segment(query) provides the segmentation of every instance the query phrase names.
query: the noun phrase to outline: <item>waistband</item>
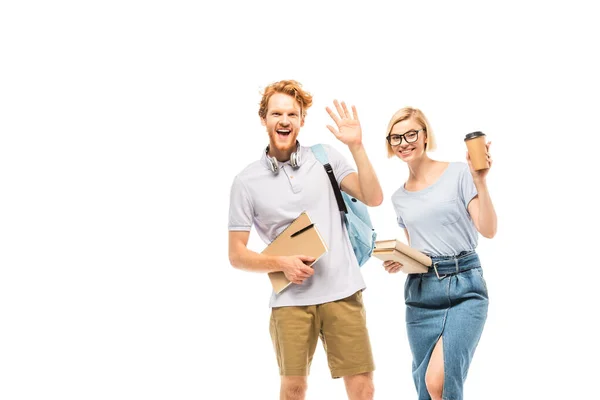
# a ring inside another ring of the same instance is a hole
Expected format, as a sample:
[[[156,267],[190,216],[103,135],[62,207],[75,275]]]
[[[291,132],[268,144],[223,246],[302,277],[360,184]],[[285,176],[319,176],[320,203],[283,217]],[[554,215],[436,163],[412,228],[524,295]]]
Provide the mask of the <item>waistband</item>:
[[[455,274],[473,269],[481,266],[479,257],[475,251],[463,251],[457,255],[449,256],[431,256],[432,261],[432,265],[428,272],[422,275],[435,275],[440,279],[448,275]]]

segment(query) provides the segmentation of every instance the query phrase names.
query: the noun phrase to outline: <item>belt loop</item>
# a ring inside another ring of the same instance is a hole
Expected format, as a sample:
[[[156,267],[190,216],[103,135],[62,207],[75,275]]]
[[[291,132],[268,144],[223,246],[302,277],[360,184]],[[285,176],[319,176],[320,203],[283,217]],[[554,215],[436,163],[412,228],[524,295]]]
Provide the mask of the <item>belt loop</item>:
[[[456,272],[457,274],[459,271],[459,267],[458,258],[455,258],[455,260]]]

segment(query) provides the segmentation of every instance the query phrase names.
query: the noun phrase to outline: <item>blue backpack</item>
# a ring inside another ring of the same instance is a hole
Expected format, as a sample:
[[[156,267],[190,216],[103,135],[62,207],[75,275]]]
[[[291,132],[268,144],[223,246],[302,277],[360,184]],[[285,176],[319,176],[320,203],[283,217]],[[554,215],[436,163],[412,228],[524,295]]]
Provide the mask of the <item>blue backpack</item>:
[[[320,143],[311,147],[311,149],[318,161],[323,165],[332,185],[336,200],[344,222],[346,226],[350,241],[357,259],[359,266],[363,266],[371,256],[375,246],[376,234],[373,228],[368,212],[367,206],[358,200],[341,191],[337,183],[332,167],[328,162],[328,158],[325,150]]]

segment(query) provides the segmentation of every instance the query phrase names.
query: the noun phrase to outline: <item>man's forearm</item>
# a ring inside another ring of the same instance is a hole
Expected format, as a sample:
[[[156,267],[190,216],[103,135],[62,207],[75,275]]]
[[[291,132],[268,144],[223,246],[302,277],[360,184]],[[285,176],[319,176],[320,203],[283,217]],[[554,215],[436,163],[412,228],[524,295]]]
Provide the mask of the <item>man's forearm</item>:
[[[230,252],[229,257],[231,265],[239,269],[253,272],[266,273],[280,271],[281,269],[279,265],[279,257],[257,253],[248,249],[244,246],[239,246],[241,247]]]
[[[364,147],[361,143],[361,145],[350,149],[357,166],[359,182],[363,199],[366,205],[371,206],[377,206],[381,204],[383,200],[383,192],[374,169],[368,157]]]

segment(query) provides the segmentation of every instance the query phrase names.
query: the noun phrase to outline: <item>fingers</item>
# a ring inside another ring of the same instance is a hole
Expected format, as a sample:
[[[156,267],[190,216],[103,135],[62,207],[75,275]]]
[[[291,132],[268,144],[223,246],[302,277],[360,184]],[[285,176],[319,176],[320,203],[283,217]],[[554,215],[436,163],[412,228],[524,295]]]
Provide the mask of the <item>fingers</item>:
[[[330,116],[338,126],[342,119],[350,119],[359,120],[358,114],[355,106],[352,106],[352,114],[349,110],[345,102],[343,100],[341,103],[334,99],[334,105],[338,114],[337,116],[330,107],[326,107],[326,110]]]
[[[291,280],[294,282],[299,282],[296,284],[302,284],[308,277],[309,276],[299,275],[295,275],[293,279]]]
[[[311,256],[307,256],[302,254],[293,256],[294,260],[292,265],[286,270],[285,274],[289,281],[293,283],[298,285],[302,284],[305,280],[314,274],[314,269],[306,264],[311,264],[315,262],[316,258]]]
[[[392,273],[396,273],[400,271],[402,267],[402,265],[400,264],[396,265],[390,266],[386,268],[385,268],[387,272],[391,274]]]
[[[343,111],[343,115],[341,112],[340,115],[342,118],[353,119],[358,121],[359,120],[357,111],[355,106],[352,106],[352,115],[350,112],[345,102],[343,100],[341,104]],[[334,101],[337,107],[337,100]],[[338,108],[338,113],[339,111],[339,106]]]
[[[334,106],[335,106],[337,111],[341,118],[346,118],[346,114],[344,110],[342,108],[337,100],[334,100]],[[342,102],[344,108],[347,110],[347,109],[344,102]]]
[[[312,267],[305,266],[301,268],[300,269],[298,274],[306,278],[313,275],[314,273],[314,269],[310,268]]]
[[[290,281],[295,284],[301,284],[308,278],[314,274],[314,270],[311,268],[307,266],[303,266],[298,269],[295,274],[291,277]]]
[[[491,167],[491,165],[493,161],[490,153],[489,150],[490,147],[492,142],[491,141],[486,144],[486,155],[489,166]]]
[[[326,110],[327,112],[333,120],[334,120],[335,124],[339,126],[340,120],[340,118],[328,107],[326,107]]]
[[[298,257],[302,262],[302,264],[296,266],[299,268],[296,271],[296,275],[303,279],[305,279],[313,275],[315,270],[306,264],[311,264],[315,262],[315,258],[313,257],[303,255],[299,255]]]
[[[402,267],[401,266],[394,268],[390,269],[389,273],[391,274],[392,273],[396,273],[400,271]]]
[[[342,106],[344,111],[344,117],[346,118],[350,118],[350,114],[351,115],[347,107],[345,102],[342,102]]]
[[[402,268],[402,264],[398,262],[390,260],[388,260],[384,262],[384,266],[385,270],[389,273],[394,273],[398,272]]]
[[[337,137],[338,137],[338,133],[339,134],[337,130],[331,126],[329,125],[325,126]]]
[[[402,265],[402,264],[396,261],[390,260],[385,260],[383,264],[384,267],[388,267]]]

